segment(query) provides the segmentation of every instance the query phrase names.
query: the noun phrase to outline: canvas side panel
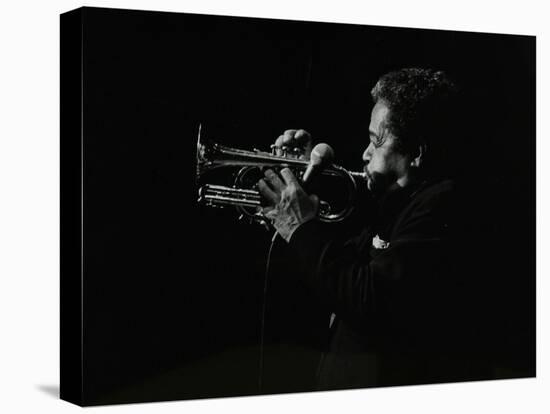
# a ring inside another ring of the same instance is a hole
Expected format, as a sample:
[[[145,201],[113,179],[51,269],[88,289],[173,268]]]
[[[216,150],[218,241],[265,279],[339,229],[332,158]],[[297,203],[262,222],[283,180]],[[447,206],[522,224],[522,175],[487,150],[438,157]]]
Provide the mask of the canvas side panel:
[[[60,398],[78,405],[83,405],[83,396],[82,299],[83,277],[82,271],[83,249],[82,237],[83,233],[82,210],[83,206],[82,163],[82,54],[83,50],[82,27],[82,9],[77,9],[60,15],[60,190],[60,339]]]

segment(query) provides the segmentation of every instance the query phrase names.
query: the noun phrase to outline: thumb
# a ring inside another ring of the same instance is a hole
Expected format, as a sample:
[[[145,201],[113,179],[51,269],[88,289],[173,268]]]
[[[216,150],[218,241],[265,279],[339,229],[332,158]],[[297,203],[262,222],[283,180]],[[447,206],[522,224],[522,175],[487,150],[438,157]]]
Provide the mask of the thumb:
[[[313,204],[316,210],[318,210],[317,209],[319,205],[319,197],[317,195],[313,194],[312,194],[308,196],[310,197],[309,198]]]

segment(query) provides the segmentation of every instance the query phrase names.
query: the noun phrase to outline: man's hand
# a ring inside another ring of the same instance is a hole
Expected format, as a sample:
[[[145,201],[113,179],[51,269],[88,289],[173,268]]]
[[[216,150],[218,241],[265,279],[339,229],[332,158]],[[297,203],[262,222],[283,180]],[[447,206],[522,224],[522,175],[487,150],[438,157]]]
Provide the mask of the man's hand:
[[[276,155],[283,156],[283,147],[297,150],[299,155],[299,159],[309,160],[312,148],[312,139],[310,134],[306,131],[302,129],[289,129],[279,136],[275,142]]]
[[[317,216],[319,205],[319,198],[315,195],[307,195],[290,169],[284,168],[280,173],[283,180],[272,170],[265,171],[265,179],[261,179],[258,183],[258,188],[263,197],[266,199],[269,205],[263,208],[263,212],[266,217],[271,220],[273,225],[279,234],[288,242],[296,229],[302,224],[313,219]]]

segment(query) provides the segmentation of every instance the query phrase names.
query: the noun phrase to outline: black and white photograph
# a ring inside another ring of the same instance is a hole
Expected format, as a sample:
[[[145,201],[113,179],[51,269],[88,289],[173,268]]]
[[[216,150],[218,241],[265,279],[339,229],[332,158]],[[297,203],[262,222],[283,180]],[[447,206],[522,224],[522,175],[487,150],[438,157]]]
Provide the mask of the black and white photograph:
[[[91,405],[381,387],[535,377],[535,36],[528,36],[83,7],[61,17],[61,397],[78,404]]]
[[[1,412],[72,412],[76,410],[227,412],[423,412],[546,412],[545,391],[545,202],[544,77],[546,37],[541,8],[528,0],[521,5],[486,1],[442,4],[431,1],[353,4],[346,0],[332,4],[308,2],[188,1],[98,1],[87,3],[61,0],[48,4],[13,4],[2,13],[2,141],[1,266],[2,281]]]

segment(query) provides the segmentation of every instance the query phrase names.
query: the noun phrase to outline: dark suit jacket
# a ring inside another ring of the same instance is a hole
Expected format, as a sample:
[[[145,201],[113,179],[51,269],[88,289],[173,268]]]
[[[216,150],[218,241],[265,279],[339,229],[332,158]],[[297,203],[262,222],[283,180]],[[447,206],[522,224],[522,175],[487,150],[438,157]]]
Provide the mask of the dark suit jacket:
[[[436,182],[426,182],[401,189],[381,200],[379,214],[373,224],[364,229],[358,237],[344,242],[331,240],[320,223],[313,221],[300,226],[293,235],[289,244],[299,261],[301,280],[323,306],[333,313],[328,342],[317,368],[317,389],[331,389],[411,384],[464,380],[469,378],[465,356],[470,351],[469,319],[466,315],[467,302],[462,276],[458,266],[461,246],[456,241],[457,215],[453,181],[443,180]],[[373,244],[375,236],[382,241]]]

